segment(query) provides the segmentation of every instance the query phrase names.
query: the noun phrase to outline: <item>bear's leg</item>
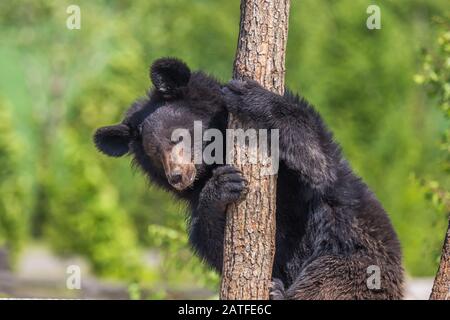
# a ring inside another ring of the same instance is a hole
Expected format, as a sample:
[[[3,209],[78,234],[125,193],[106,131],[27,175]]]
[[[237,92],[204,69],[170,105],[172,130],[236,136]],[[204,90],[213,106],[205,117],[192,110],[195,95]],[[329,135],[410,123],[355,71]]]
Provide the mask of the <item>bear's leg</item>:
[[[353,255],[348,257],[344,257],[331,255],[325,255],[314,260],[305,267],[290,287],[284,290],[283,285],[279,283],[279,279],[275,282],[271,293],[272,299],[315,300],[384,299],[401,299],[402,295],[402,290],[401,279],[397,278],[398,273],[395,269],[387,265],[379,265],[379,273],[373,271],[376,266],[371,258],[359,255]]]
[[[201,258],[205,259],[207,263],[213,267],[221,273],[223,258],[223,245],[225,224],[226,212],[226,208],[228,204],[238,201],[246,191],[246,181],[243,177],[240,171],[232,166],[220,166],[214,170],[212,176],[205,185],[200,194],[199,203],[192,213],[190,224],[190,242]]]
[[[232,80],[228,85],[221,89],[228,111],[256,129],[279,129],[279,155],[281,160],[292,170],[297,173],[316,190],[323,190],[336,180],[336,166],[339,156],[339,149],[333,142],[331,136],[323,124],[318,114],[305,102],[294,103],[292,100],[269,91],[253,81],[242,81]]]
[[[294,280],[284,291],[282,284],[275,282],[273,289],[273,299],[400,299],[402,295],[402,269],[399,257],[387,250],[385,246],[369,236],[358,227],[350,212],[338,207],[333,208],[324,204],[311,211],[304,238],[305,245],[314,251],[306,261],[298,262],[298,268],[289,277]],[[295,266],[295,261],[289,262]]]

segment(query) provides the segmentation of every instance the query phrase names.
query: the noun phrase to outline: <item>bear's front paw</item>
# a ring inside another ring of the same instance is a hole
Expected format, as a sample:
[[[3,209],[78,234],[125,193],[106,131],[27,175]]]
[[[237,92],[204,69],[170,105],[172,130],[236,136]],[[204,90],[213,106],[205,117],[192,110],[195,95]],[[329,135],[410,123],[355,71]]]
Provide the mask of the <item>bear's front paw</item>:
[[[221,89],[223,98],[228,112],[234,115],[244,122],[256,127],[261,127],[263,128],[267,126],[267,120],[272,118],[271,113],[271,103],[273,94],[259,85],[256,81],[250,80],[245,81],[235,80],[231,80],[228,84]]]
[[[239,80],[235,80],[233,79],[225,86],[234,93],[239,95],[243,95],[247,93],[250,88],[256,84],[256,82],[251,80],[243,80],[245,81]]]
[[[233,113],[231,114],[239,115],[243,105],[242,95],[238,94],[233,91],[227,86],[226,86],[221,89],[221,90],[228,112]]]
[[[226,103],[228,111],[238,115],[242,115],[242,111],[246,110],[248,106],[246,105],[245,96],[249,94],[252,88],[259,86],[259,84],[252,80],[243,81],[239,80],[231,80],[226,86],[222,87],[221,91]]]
[[[271,284],[270,293],[269,293],[271,301],[272,300],[285,300],[285,288],[283,283],[280,279],[274,278]]]
[[[236,202],[243,199],[247,193],[247,180],[243,176],[241,172],[233,166],[229,165],[225,165],[214,169],[213,173],[212,182],[214,186],[214,192],[216,199],[220,204],[225,205]]]

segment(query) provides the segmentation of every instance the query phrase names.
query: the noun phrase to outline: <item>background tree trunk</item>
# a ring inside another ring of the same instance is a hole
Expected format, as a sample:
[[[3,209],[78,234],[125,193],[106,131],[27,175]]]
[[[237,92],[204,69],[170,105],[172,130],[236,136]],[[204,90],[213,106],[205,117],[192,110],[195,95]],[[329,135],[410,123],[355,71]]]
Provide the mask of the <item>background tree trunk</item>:
[[[259,164],[242,164],[239,160],[242,154],[248,156],[248,148],[235,146],[234,155],[234,164],[243,172],[249,183],[249,191],[245,200],[237,204],[229,205],[227,213],[227,219],[224,244],[224,258],[222,282],[220,295],[222,299],[268,299],[271,280],[275,246],[276,175],[263,175],[262,170],[265,165]],[[238,79],[248,78],[255,80],[269,90],[280,94],[284,93],[285,54],[288,30],[289,0],[241,0],[241,15],[238,45],[234,66],[233,78]],[[230,129],[242,128],[247,129],[244,125],[230,115],[229,124]]]
[[[450,218],[449,220],[449,224],[443,246],[439,268],[435,279],[430,298],[430,300],[450,300]]]

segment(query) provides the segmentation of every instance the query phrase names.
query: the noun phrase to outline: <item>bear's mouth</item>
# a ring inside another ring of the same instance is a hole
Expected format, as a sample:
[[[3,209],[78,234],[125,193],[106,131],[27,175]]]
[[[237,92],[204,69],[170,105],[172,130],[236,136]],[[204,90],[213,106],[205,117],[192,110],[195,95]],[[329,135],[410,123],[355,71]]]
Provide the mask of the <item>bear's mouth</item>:
[[[173,180],[169,174],[168,176],[168,180],[169,184],[177,190],[182,191],[190,187],[194,184],[196,173],[195,167],[191,168],[187,168],[189,169],[181,175],[181,179],[179,179]]]

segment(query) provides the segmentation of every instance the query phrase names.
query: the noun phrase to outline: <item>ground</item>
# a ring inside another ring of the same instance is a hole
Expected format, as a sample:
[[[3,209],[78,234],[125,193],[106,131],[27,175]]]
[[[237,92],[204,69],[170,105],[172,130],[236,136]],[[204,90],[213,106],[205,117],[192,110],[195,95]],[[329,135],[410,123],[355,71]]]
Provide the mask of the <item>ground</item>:
[[[82,270],[89,270],[86,262],[77,257],[71,257],[64,259],[55,256],[48,249],[43,246],[34,246],[26,249],[18,263],[16,273],[11,273],[0,270],[0,297],[5,296],[5,292],[16,297],[28,297],[51,298],[58,297],[71,298],[116,299],[125,299],[129,298],[127,285],[120,283],[115,283],[103,281],[96,278],[89,273],[84,280],[84,287],[81,291],[75,290],[69,290],[65,288],[66,270],[67,265],[76,264],[81,266]],[[433,282],[433,278],[406,278],[406,287],[404,300],[428,300],[431,290]],[[214,293],[201,288],[191,288],[193,289],[181,291],[172,290],[170,298],[189,299],[195,299],[210,298]],[[147,262],[153,265],[157,262],[157,255],[152,252],[147,252],[146,257]]]

